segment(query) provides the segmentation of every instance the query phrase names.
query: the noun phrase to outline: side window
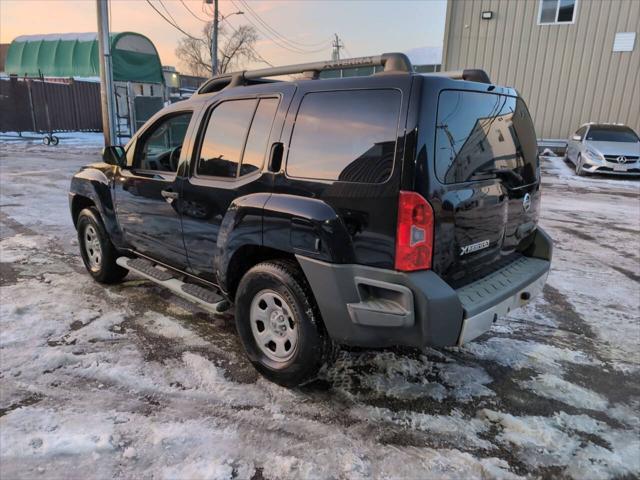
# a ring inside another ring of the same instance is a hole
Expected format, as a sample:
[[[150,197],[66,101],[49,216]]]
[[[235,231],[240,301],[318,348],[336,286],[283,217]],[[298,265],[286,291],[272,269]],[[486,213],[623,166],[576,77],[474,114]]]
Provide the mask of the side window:
[[[576,135],[580,136],[582,140],[583,138],[584,140],[585,134],[586,132],[588,127],[584,126],[577,130]]]
[[[575,18],[577,0],[540,0],[538,24],[552,24],[573,23]]]
[[[401,104],[401,95],[398,90],[360,90],[316,92],[305,95],[300,105],[291,139],[286,169],[287,174],[292,177],[296,177],[366,183],[380,183],[389,178],[393,168],[398,123]]]
[[[253,119],[245,147],[240,170],[240,176],[246,175],[260,170],[262,167],[273,122],[279,102],[277,98],[266,98],[260,100]]]
[[[192,116],[192,112],[185,112],[183,113],[171,115],[163,119],[143,135],[142,141],[138,148],[133,167],[138,169],[171,172],[176,172],[181,150],[189,123]]]
[[[198,175],[232,178],[236,177],[246,137],[255,109],[257,100],[253,99],[246,100],[234,100],[223,102],[214,109],[209,118],[207,127],[203,137],[196,171]]]

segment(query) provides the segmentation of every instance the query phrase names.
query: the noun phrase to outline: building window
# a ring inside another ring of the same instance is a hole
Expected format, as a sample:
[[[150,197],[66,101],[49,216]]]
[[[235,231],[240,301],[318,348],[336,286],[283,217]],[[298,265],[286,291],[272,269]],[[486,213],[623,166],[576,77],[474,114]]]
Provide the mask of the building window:
[[[538,24],[574,24],[577,7],[577,0],[540,0]]]

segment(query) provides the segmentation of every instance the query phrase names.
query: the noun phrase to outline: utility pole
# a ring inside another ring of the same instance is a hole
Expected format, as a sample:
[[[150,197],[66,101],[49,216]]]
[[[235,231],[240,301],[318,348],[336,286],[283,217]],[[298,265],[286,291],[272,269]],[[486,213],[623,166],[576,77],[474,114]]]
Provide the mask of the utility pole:
[[[344,45],[337,34],[334,34],[334,39],[332,43],[333,50],[332,51],[332,60],[335,61],[340,60],[340,49],[344,47]]]
[[[218,73],[218,41],[219,19],[219,11],[218,0],[213,0],[214,6],[214,13],[212,30],[211,49],[212,76],[216,76]]]
[[[105,146],[119,144],[115,121],[115,110],[113,90],[112,61],[109,28],[109,17],[107,0],[97,0],[97,10],[98,32],[100,73],[101,87],[102,121]]]
[[[219,9],[218,0],[204,0],[206,4],[214,4],[214,13],[212,23],[211,51],[212,76],[216,76],[219,72],[218,51],[219,24],[233,15],[243,15],[244,11],[237,11],[224,16],[220,16]]]

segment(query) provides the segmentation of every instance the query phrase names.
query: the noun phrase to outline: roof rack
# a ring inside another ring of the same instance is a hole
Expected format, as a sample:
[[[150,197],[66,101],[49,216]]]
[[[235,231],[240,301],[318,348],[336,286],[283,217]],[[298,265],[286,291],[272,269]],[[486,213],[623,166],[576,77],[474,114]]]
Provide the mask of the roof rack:
[[[318,79],[321,72],[325,71],[361,67],[383,67],[383,71],[377,74],[394,73],[410,73],[414,71],[409,59],[405,54],[396,52],[372,56],[326,61],[313,62],[230,73],[216,76],[205,82],[196,93],[201,94],[216,92],[228,87],[243,86],[274,82],[275,80],[265,77],[271,77],[295,74],[303,74],[304,79]],[[423,74],[433,76],[442,76],[450,78],[491,84],[491,80],[486,72],[480,69],[463,69],[465,70],[439,72]]]
[[[413,68],[408,57],[402,53],[386,53],[381,55],[326,61],[322,61],[237,72],[217,76],[204,83],[198,90],[198,94],[215,92],[227,87],[265,83],[274,81],[263,77],[269,77],[294,74],[303,74],[306,79],[317,79],[322,71],[359,67],[370,67],[383,66],[383,73],[411,73]]]
[[[469,81],[473,81],[482,83],[491,84],[492,83],[489,76],[484,70],[480,69],[464,69],[464,70],[436,72],[424,74],[430,76],[443,76],[448,78]]]

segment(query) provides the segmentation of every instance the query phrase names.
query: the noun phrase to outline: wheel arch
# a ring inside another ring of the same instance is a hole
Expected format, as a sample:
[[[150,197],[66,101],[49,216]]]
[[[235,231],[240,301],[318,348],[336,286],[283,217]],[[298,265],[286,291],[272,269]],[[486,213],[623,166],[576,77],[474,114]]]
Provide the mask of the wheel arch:
[[[218,237],[214,261],[217,281],[221,289],[231,298],[235,296],[235,291],[242,276],[252,266],[263,261],[277,259],[289,259],[299,266],[296,256],[298,254],[308,257],[335,263],[348,263],[354,261],[354,254],[351,238],[344,224],[333,208],[321,200],[305,197],[281,194],[257,193],[238,198],[231,204],[222,222]]]
[[[271,260],[278,260],[282,259],[290,261],[296,265],[304,275],[294,254],[286,251],[260,245],[244,245],[236,250],[230,259],[224,277],[224,283],[221,287],[232,300],[234,298],[240,281],[247,271],[257,264]]]
[[[85,168],[74,175],[71,181],[70,192],[70,209],[73,222],[76,227],[79,213],[84,208],[92,206],[96,208],[112,241],[117,245],[121,244],[122,236],[116,217],[111,180],[114,174],[114,167],[106,164],[95,164]]]
[[[86,208],[96,207],[95,201],[90,198],[83,195],[74,195],[71,201],[71,211],[73,223],[76,228],[79,215],[82,210]]]

